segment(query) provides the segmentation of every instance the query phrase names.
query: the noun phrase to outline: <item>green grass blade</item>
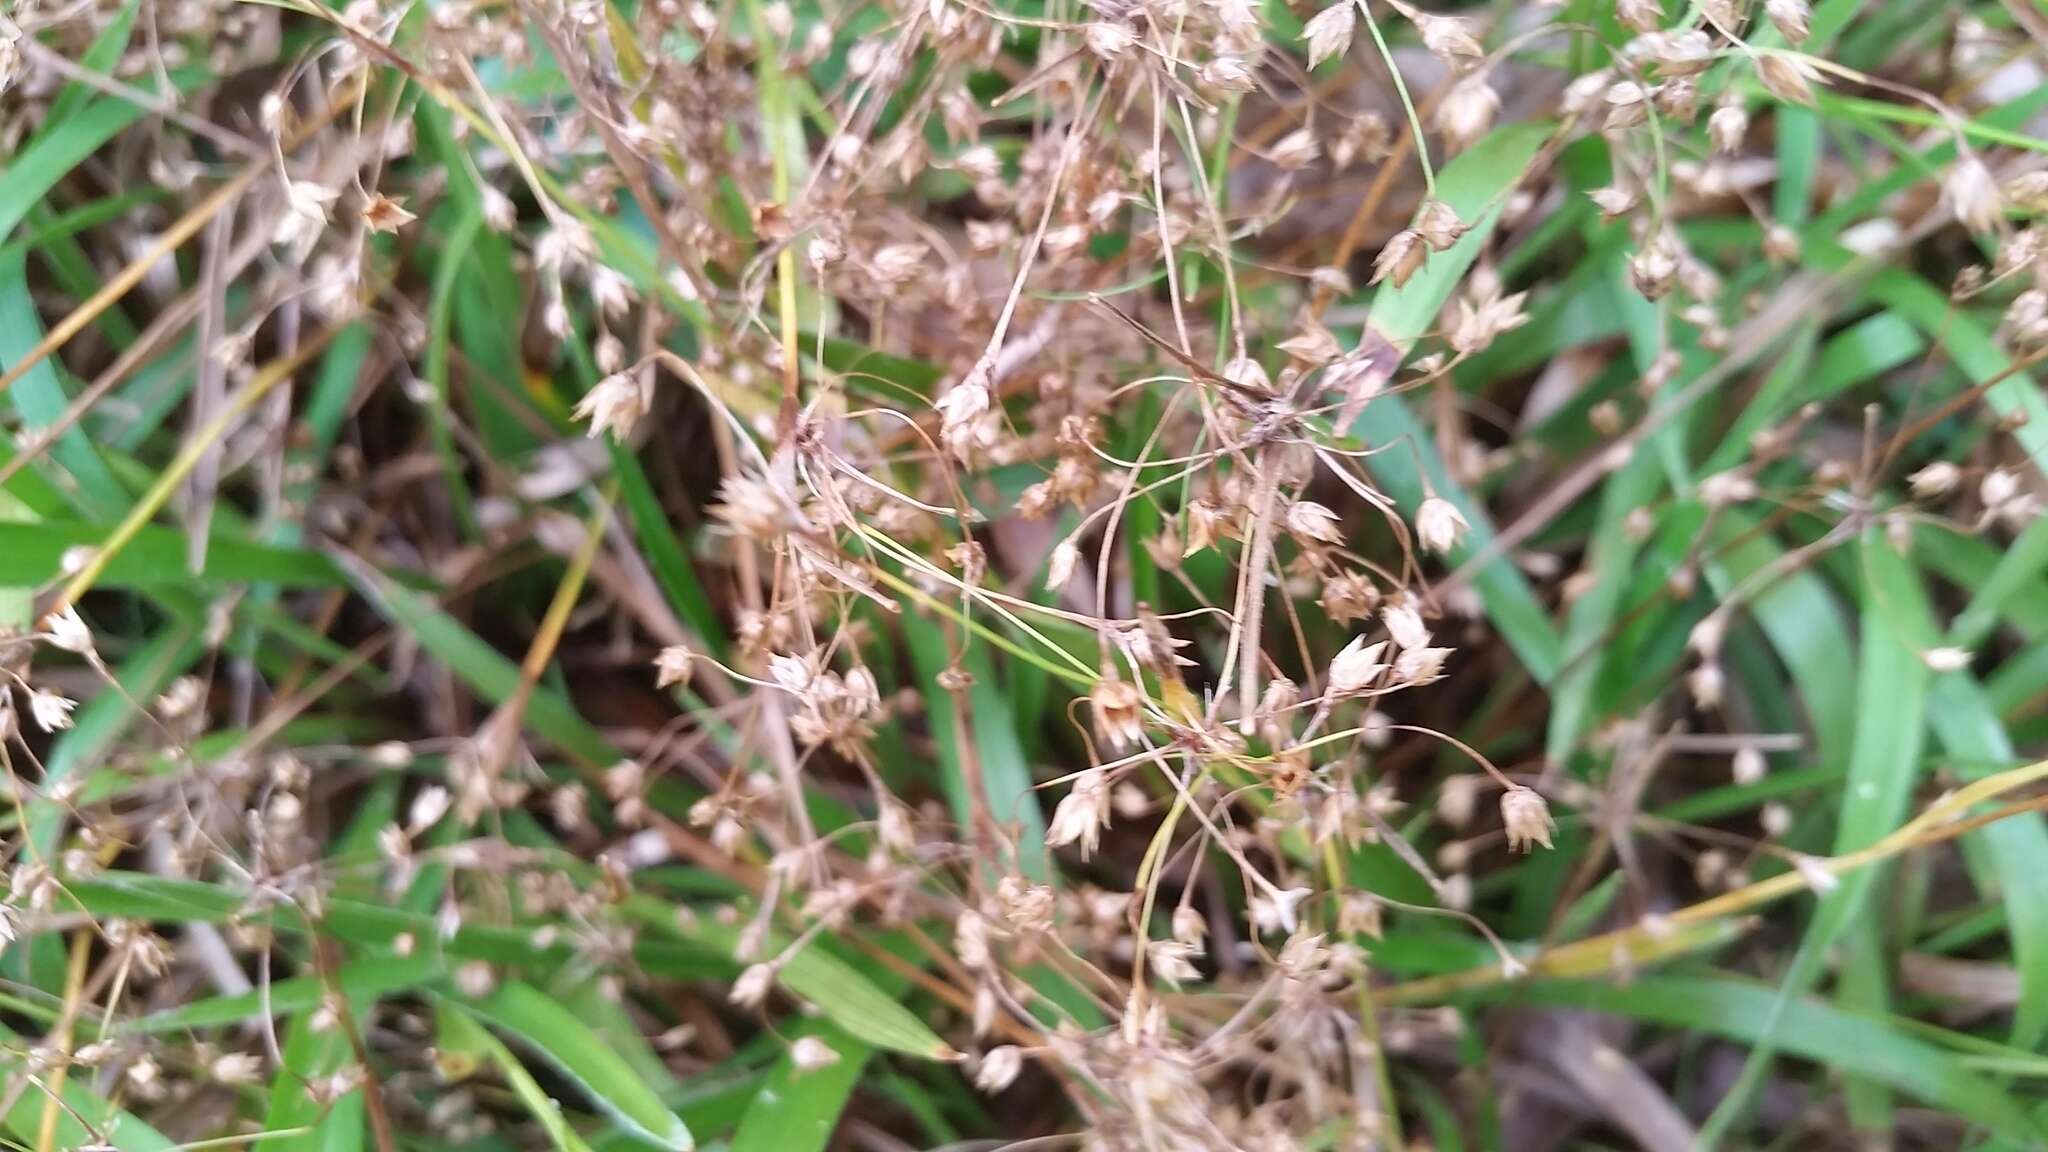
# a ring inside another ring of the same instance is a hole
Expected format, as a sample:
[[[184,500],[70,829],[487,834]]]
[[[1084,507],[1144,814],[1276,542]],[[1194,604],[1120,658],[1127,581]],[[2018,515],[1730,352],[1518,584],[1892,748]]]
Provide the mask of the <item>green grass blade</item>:
[[[74,496],[80,507],[97,519],[112,520],[125,511],[131,499],[89,438],[75,425],[59,435],[46,454],[75,485]],[[45,336],[29,291],[25,257],[18,255],[0,262],[0,364],[13,364],[23,359]],[[7,397],[28,428],[39,429],[55,423],[70,402],[51,359],[40,360],[8,390]]]
[[[491,1061],[542,1129],[557,1152],[590,1152],[589,1147],[569,1124],[559,1104],[553,1100],[527,1070],[514,1053],[463,1010],[443,1005],[437,1015],[440,1042],[438,1054],[445,1065],[451,1063],[468,1074],[473,1074],[475,1065],[485,1058]]]
[[[779,1059],[744,1113],[730,1144],[731,1152],[823,1152],[873,1050],[828,1022],[800,1026],[789,1036],[791,1041],[808,1036],[820,1039],[840,1055],[836,1063],[807,1072],[798,1070],[788,1054]]]
[[[432,603],[426,596],[405,588],[384,575],[349,564],[350,582],[391,620],[413,634],[425,650],[444,663],[475,692],[493,704],[503,703],[516,690],[520,679],[518,665]],[[526,725],[565,751],[593,765],[608,766],[620,757],[601,732],[584,720],[569,702],[543,684],[534,688],[525,710]]]
[[[969,713],[973,718],[971,737],[985,787],[989,814],[1003,827],[1015,830],[1017,867],[1027,876],[1042,882],[1051,876],[1043,814],[1017,734],[1016,723],[986,647],[970,640],[960,664],[975,680],[969,691]],[[948,651],[940,626],[917,614],[906,614],[901,624],[929,706],[928,718],[944,769],[943,783],[960,827],[970,827],[971,804],[949,694],[936,680],[946,670]]]
[[[687,1127],[634,1071],[631,1065],[558,1001],[529,984],[509,981],[481,1000],[463,1000],[463,1010],[519,1039],[523,1044],[544,1057],[557,1071],[575,1081],[587,1096],[614,1118],[663,1148],[686,1152],[695,1146]]]
[[[876,1047],[927,1059],[952,1059],[956,1054],[923,1021],[856,969],[814,942],[791,956],[777,974],[781,986],[815,1005],[824,1015],[852,1035]],[[658,902],[635,899],[627,904],[637,920],[724,957],[732,956],[739,939],[739,928],[696,916],[683,923]],[[763,955],[774,955],[789,942],[772,934]]]
[[[1785,1051],[1837,1070],[1880,1081],[1902,1092],[1954,1112],[1994,1132],[2033,1143],[2043,1136],[2025,1110],[1991,1081],[1969,1070],[1959,1056],[1914,1038],[1882,1019],[1844,1011],[1815,1000],[1798,998],[1780,1012],[1778,1034]],[[1498,1000],[1611,1014],[1755,1043],[1770,1026],[1777,992],[1768,986],[1734,979],[1649,975],[1627,982],[1556,983],[1544,982],[1500,986],[1460,1000]]]
[[[609,437],[606,441],[631,530],[646,557],[648,565],[673,608],[711,655],[724,660],[728,652],[727,631],[696,573],[682,540],[677,534],[637,458],[625,447]]]
[[[2012,1027],[2012,1044],[2034,1049],[2048,1033],[2048,826],[2037,816],[2000,821],[1963,837],[1964,856],[1980,889],[2003,900],[2014,965],[2020,974],[2021,992]],[[1955,760],[1957,774],[1967,779],[1989,774],[1989,766],[2013,764],[2018,758],[2009,736],[1979,686],[1965,672],[1944,674],[1934,679],[1929,716],[1933,730],[1944,751]]]
[[[1866,583],[1853,738],[1833,852],[1838,855],[1869,846],[1903,823],[1919,768],[1929,673],[1919,654],[1933,636],[1934,625],[1915,582],[1918,576],[1875,528],[1858,543]],[[1885,869],[1871,867],[1845,877],[1838,888],[1822,895],[1789,968],[1781,975],[1772,1013],[1737,1080],[1699,1135],[1702,1147],[1715,1147],[1744,1116],[1750,1099],[1760,1087],[1781,1040],[1777,1030],[1789,1005],[1812,987],[1844,930],[1860,918]],[[1860,1003],[1864,1011],[1883,1010],[1884,1004]]]

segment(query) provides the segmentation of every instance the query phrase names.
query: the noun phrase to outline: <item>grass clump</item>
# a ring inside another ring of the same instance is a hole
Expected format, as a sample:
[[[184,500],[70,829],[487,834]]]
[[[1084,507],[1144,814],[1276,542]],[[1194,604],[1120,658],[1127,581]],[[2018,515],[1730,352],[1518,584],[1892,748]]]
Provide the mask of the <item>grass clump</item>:
[[[2043,21],[2027,4],[1577,1],[1534,5],[705,0],[41,1],[0,13],[0,587],[0,751],[11,798],[0,818],[0,1130],[12,1148],[462,1149],[1061,1147],[1101,1149],[2023,1148],[2047,1139],[2048,937],[2048,529],[2040,518],[2048,411],[2032,371],[2048,343]]]

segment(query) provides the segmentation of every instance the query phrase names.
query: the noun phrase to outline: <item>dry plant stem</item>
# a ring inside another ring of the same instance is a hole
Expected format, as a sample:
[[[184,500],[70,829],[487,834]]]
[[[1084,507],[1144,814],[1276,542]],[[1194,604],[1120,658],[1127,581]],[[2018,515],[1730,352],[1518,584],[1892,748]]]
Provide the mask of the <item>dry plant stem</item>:
[[[1169,217],[1165,207],[1163,150],[1161,144],[1163,132],[1163,113],[1158,75],[1153,73],[1150,80],[1151,114],[1151,148],[1155,161],[1152,167],[1152,191],[1157,237],[1160,244],[1168,283],[1170,305],[1181,350],[1188,355],[1193,355],[1185,314],[1184,302],[1176,258],[1168,225]]]
[[[171,255],[222,210],[273,169],[269,156],[256,159],[165,230],[147,250],[126,265],[93,294],[51,328],[20,360],[0,374],[0,393],[5,391],[55,350],[64,346],[107,308],[135,287],[160,260]],[[361,84],[354,84],[300,126],[285,146],[292,149],[328,125],[361,95]]]
[[[776,269],[782,390],[776,424],[778,441],[787,444],[794,433],[801,405],[797,303],[796,240],[792,238],[777,246]],[[780,209],[789,212],[792,186],[788,135],[778,118],[793,115],[779,59],[774,54],[762,53],[756,63],[759,110],[763,121],[760,132],[768,143],[772,175],[771,190]],[[756,38],[764,43],[772,38],[758,0],[748,0],[747,10]]]
[[[214,352],[226,317],[224,251],[234,223],[235,205],[226,206],[210,220],[202,238],[199,274],[200,310],[196,336],[198,353],[189,419],[193,430],[201,429],[225,399],[225,363]],[[186,485],[187,567],[194,573],[203,571],[223,445],[217,441],[198,460]]]
[[[2010,817],[2048,810],[2048,795],[2015,802],[1982,814],[1962,815],[1969,807],[2048,778],[2048,760],[1983,778],[1941,800],[1901,828],[1864,849],[1834,857],[1814,858],[1811,864],[1839,876],[1915,849],[1944,842]],[[1528,965],[1533,973],[1583,979],[1611,972],[1619,954],[1640,960],[1681,950],[1710,938],[1680,939],[1682,935],[1639,925],[1567,944],[1545,952]],[[1809,883],[1799,870],[1790,870],[1678,910],[1662,918],[1666,925],[1691,930],[1705,930],[1731,917],[1809,888]],[[1384,1004],[1420,1004],[1439,1000],[1457,992],[1496,983],[1502,978],[1498,969],[1486,968],[1405,982],[1379,990]],[[1662,940],[1668,933],[1677,943],[1667,947]]]
[[[1586,460],[1552,485],[1524,511],[1436,585],[1440,595],[1467,583],[1480,569],[1513,550],[1557,518],[1613,469],[1613,464],[1705,394],[1722,385],[1760,357],[1816,306],[1812,299],[1823,291],[1823,286],[1795,281],[1760,309],[1752,322],[1737,330],[1730,340],[1731,353],[1654,409],[1605,450]]]
[[[2037,6],[2029,3],[2025,0],[2001,0],[2002,6],[2041,48],[2048,49],[2048,21]]]
[[[72,1052],[74,1026],[82,1010],[86,970],[90,955],[93,929],[81,926],[73,935],[67,966],[62,1011],[49,1042],[56,1054],[41,1118],[36,1152],[55,1152],[57,1128]]]
[[[199,462],[200,458],[269,390],[287,379],[314,356],[320,352],[338,331],[338,326],[326,328],[283,358],[264,364],[229,400],[214,419],[188,439],[185,446],[129,514],[93,552],[90,558],[61,590],[56,603],[73,606],[93,586],[119,552],[145,527]]]
[[[377,1152],[397,1152],[397,1141],[383,1099],[382,1086],[359,1029],[345,989],[339,977],[338,946],[316,922],[310,924],[314,959],[318,977],[327,995],[334,998],[338,1006],[337,1021],[350,1047],[351,1053],[361,1070],[364,1102]]]
[[[1085,133],[1086,126],[1093,121],[1108,93],[1106,85],[1092,109],[1088,107],[1085,84],[1077,94],[1077,106],[1073,122],[1065,129],[1058,160],[1053,172],[1045,203],[1036,227],[1019,258],[1018,269],[991,334],[981,355],[979,366],[991,375],[1030,272],[1034,265],[1055,208],[1059,202],[1059,192]]]
[[[34,36],[23,36],[11,43],[41,67],[47,68],[70,80],[141,108],[207,140],[237,156],[261,159],[269,155],[264,148],[205,119],[184,111],[170,99],[132,86],[112,77],[81,66],[62,54],[45,46]]]
[[[759,720],[755,730],[762,733],[775,763],[779,783],[801,843],[808,844],[816,839],[815,828],[803,799],[801,774],[779,693],[771,691],[752,694]],[[729,478],[741,475],[732,423],[733,417],[696,371],[678,358],[665,355],[663,362],[682,369],[719,411],[721,418],[710,422],[723,476]],[[741,537],[736,541],[735,555],[740,593],[751,611],[760,612],[763,606],[758,557],[751,538]],[[749,440],[744,442],[758,457],[759,449]]]
[[[974,736],[973,719],[968,703],[971,686],[958,660],[965,647],[958,625],[949,617],[944,623],[947,650],[951,655],[951,669],[962,674],[947,689],[955,745],[969,808],[970,832],[978,858],[987,862],[989,878],[995,877],[1002,863],[992,849],[998,840],[985,775]],[[967,618],[963,607],[962,618]]]
[[[1240,731],[1249,734],[1254,730],[1259,696],[1259,668],[1262,652],[1262,614],[1265,597],[1265,571],[1272,554],[1271,522],[1279,485],[1279,468],[1272,447],[1260,450],[1250,506],[1250,522],[1235,614],[1241,639],[1239,675]]]
[[[1382,1034],[1369,969],[1362,969],[1355,991],[1359,1025],[1370,1048],[1374,1090],[1378,1094],[1375,1109],[1393,1147],[1401,1146],[1402,1132],[1389,1064],[1382,1042]],[[1326,877],[1333,892],[1343,893],[1349,885],[1333,839],[1324,844],[1323,859]]]
[[[1146,994],[1145,965],[1150,929],[1160,875],[1164,868],[1164,860],[1180,815],[1189,803],[1189,790],[1176,789],[1171,806],[1147,846],[1136,875],[1136,886],[1144,895],[1135,926],[1129,1011],[1132,1016],[1143,1020]],[[1170,768],[1161,760],[1159,766],[1162,772],[1171,772]],[[1200,787],[1202,774],[1198,773],[1193,786]]]
[[[1946,419],[1979,400],[1995,386],[2025,372],[2048,358],[2048,347],[2016,358],[2004,368],[1984,380],[1964,389],[1904,427],[1887,442],[1882,457],[1882,465],[1887,465],[1910,443]]]
[[[1339,270],[1347,267],[1363,242],[1379,209],[1392,189],[1409,151],[1416,145],[1413,134],[1402,134],[1395,140],[1390,153],[1383,161],[1340,238],[1338,245],[1327,264]],[[1318,318],[1327,310],[1335,295],[1334,285],[1325,284],[1317,287],[1309,305],[1310,314]],[[1424,110],[1432,110],[1446,89],[1441,87],[1425,100]]]
[[[533,18],[531,23],[547,41],[580,103],[607,113],[590,117],[615,168],[624,181],[653,233],[663,256],[687,275],[695,276],[698,267],[688,259],[686,250],[670,226],[668,218],[648,181],[646,161],[623,143],[614,127],[616,108],[606,92],[600,92],[584,64],[591,56],[585,46],[567,44],[549,13],[530,0],[523,3]]]
[[[197,289],[185,292],[163,309],[122,353],[70,401],[56,419],[36,430],[35,440],[14,457],[0,464],[0,484],[4,484],[41,455],[66,431],[75,425],[90,409],[146,362],[159,347],[189,322],[198,310],[201,296]],[[229,257],[226,275],[232,278],[257,257],[269,241],[259,230]]]
[[[587,522],[584,541],[573,558],[548,607],[520,666],[518,684],[500,709],[499,716],[509,731],[516,732],[523,727],[524,713],[540,677],[551,660],[592,565],[605,539],[605,528],[614,491],[607,489]],[[488,753],[496,760],[489,765],[490,775],[495,776],[505,767],[503,757],[510,756],[513,740],[489,741]]]

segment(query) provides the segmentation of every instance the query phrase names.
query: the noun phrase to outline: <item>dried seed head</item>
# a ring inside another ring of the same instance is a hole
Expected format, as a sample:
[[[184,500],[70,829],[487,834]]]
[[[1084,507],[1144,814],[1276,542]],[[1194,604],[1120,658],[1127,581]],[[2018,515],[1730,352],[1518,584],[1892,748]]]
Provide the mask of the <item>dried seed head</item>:
[[[1203,65],[1198,74],[1199,81],[1206,87],[1224,92],[1245,93],[1255,90],[1257,86],[1256,71],[1241,58],[1233,55],[1217,56]]]
[[[2014,471],[2003,468],[1988,471],[1979,483],[1979,498],[1986,508],[1994,510],[2019,498],[2021,489],[2019,476]]]
[[[1417,647],[1404,649],[1396,658],[1394,668],[1394,677],[1405,685],[1414,686],[1429,683],[1439,678],[1446,660],[1455,650],[1448,647]]]
[[[402,198],[395,198],[379,193],[372,196],[362,211],[362,223],[369,232],[388,234],[396,233],[400,228],[416,219],[415,215],[404,208]]]
[[[1730,101],[1720,104],[1711,115],[1708,122],[1708,132],[1716,150],[1723,154],[1731,155],[1740,151],[1748,129],[1749,117],[1739,102]]]
[[[511,231],[517,224],[517,207],[511,199],[494,186],[484,185],[481,191],[484,222],[495,232],[502,233]]]
[[[1705,712],[1716,708],[1722,701],[1724,685],[1724,674],[1718,662],[1709,660],[1701,663],[1688,675],[1688,688],[1697,708]]]
[[[1308,319],[1296,334],[1279,343],[1277,347],[1294,359],[1308,366],[1319,366],[1337,358],[1343,351],[1336,338],[1329,330],[1312,319]]]
[[[1473,32],[1473,24],[1465,18],[1431,15],[1410,9],[1405,12],[1418,31],[1425,47],[1429,52],[1448,62],[1456,57],[1478,57],[1484,55],[1484,48]]]
[[[252,1083],[258,1079],[263,1069],[263,1060],[254,1053],[236,1052],[222,1055],[214,1060],[207,1070],[216,1083],[231,1085]]]
[[[1660,28],[1664,19],[1663,5],[1657,0],[1616,0],[1616,15],[1623,24],[1638,33],[1650,33]]]
[[[1084,859],[1091,856],[1099,841],[1100,830],[1108,825],[1110,810],[1110,791],[1105,773],[1099,768],[1090,768],[1077,775],[1069,792],[1057,806],[1046,835],[1046,844],[1054,848],[1077,843]]]
[[[1444,251],[1454,245],[1468,230],[1468,225],[1461,221],[1454,210],[1441,200],[1432,199],[1424,202],[1418,212],[1413,230],[1432,251]]]
[[[1139,745],[1143,740],[1142,697],[1137,687],[1112,675],[1105,675],[1097,680],[1089,695],[1098,735],[1113,748],[1121,750]]]
[[[59,648],[83,655],[93,653],[94,643],[91,632],[73,606],[68,604],[45,616],[41,624],[43,639]]]
[[[1361,572],[1338,572],[1324,581],[1318,603],[1334,623],[1343,624],[1370,617],[1378,606],[1380,598],[1379,590],[1370,577]]]
[[[2035,170],[2013,176],[2006,181],[2002,188],[2003,198],[2027,212],[2048,212],[2048,170]]]
[[[1641,202],[1641,196],[1638,187],[1630,180],[1590,190],[1587,194],[1605,218],[1612,220],[1627,215]]]
[[[46,731],[54,732],[70,728],[72,724],[71,712],[78,706],[75,700],[47,690],[31,689],[29,693],[30,712],[38,725]]]
[[[1797,262],[1801,252],[1801,242],[1798,234],[1788,227],[1774,222],[1765,231],[1761,249],[1768,260],[1783,264]]]
[[[1930,463],[1910,475],[1908,479],[1914,496],[1924,499],[1944,496],[1955,490],[1961,480],[1961,469],[1951,462],[1938,460]]]
[[[1286,172],[1298,172],[1311,164],[1321,155],[1321,145],[1315,134],[1305,127],[1288,133],[1274,142],[1269,149],[1268,158],[1274,166]]]
[[[692,652],[687,646],[677,645],[663,648],[654,662],[657,673],[657,689],[688,684],[692,676],[694,664]]]
[[[1630,260],[1629,271],[1632,284],[1647,299],[1656,300],[1667,294],[1676,281],[1679,270],[1679,257],[1676,245],[1667,231],[1659,230],[1651,235]]]
[[[1224,366],[1223,377],[1246,388],[1270,393],[1272,389],[1271,379],[1258,361],[1249,357],[1235,357]]]
[[[776,970],[770,963],[756,963],[744,969],[734,983],[728,994],[729,1001],[737,1006],[750,1009],[757,1008],[764,1002],[776,979]]]
[[[1371,282],[1375,284],[1385,281],[1397,288],[1407,283],[1422,266],[1427,257],[1429,249],[1415,229],[1406,229],[1389,239],[1376,258]]]
[[[1814,105],[1813,83],[1821,78],[1818,72],[1804,57],[1774,52],[1760,53],[1755,60],[1760,82],[1773,96],[1785,101],[1806,106]]]
[[[574,419],[589,421],[588,435],[595,438],[610,430],[616,440],[623,442],[630,435],[633,428],[651,407],[653,398],[651,378],[641,372],[625,372],[606,376],[582,398],[571,412]]]
[[[1697,494],[1702,503],[1711,508],[1720,508],[1755,500],[1759,492],[1754,479],[1744,471],[1731,469],[1708,476],[1698,483]]]
[[[1136,42],[1137,34],[1129,24],[1110,21],[1097,21],[1089,24],[1085,31],[1085,39],[1090,50],[1106,61],[1114,61],[1123,57]]]
[[[1604,100],[1608,108],[1604,123],[1606,131],[1614,132],[1641,124],[1647,119],[1652,90],[1636,82],[1624,80],[1613,84],[1604,92]]]
[[[1567,84],[1560,98],[1560,111],[1572,117],[1583,117],[1604,106],[1604,94],[1614,78],[1611,70],[1599,69],[1581,75]]]
[[[488,962],[473,960],[462,964],[455,971],[454,980],[459,992],[473,1000],[488,996],[495,986],[496,975]]]
[[[2003,205],[1996,182],[1987,166],[1974,154],[1966,153],[1959,158],[1942,180],[1944,197],[1957,221],[1971,232],[1990,232],[2003,218]]]
[[[1500,802],[1501,817],[1510,849],[1528,853],[1537,843],[1546,848],[1553,847],[1551,835],[1555,827],[1544,798],[1533,789],[1523,786],[1513,786],[1503,793]]]
[[[1696,622],[1688,634],[1688,648],[1703,660],[1711,660],[1717,656],[1726,633],[1727,620],[1723,611],[1717,609]]]
[[[789,1053],[792,1065],[799,1072],[809,1072],[837,1064],[841,1058],[839,1052],[824,1041],[813,1035],[799,1038],[792,1046]]]
[[[1425,550],[1447,555],[1457,546],[1468,526],[1466,519],[1453,503],[1439,496],[1431,495],[1424,500],[1417,512],[1415,526],[1417,539]]]
[[[1658,86],[1652,93],[1652,100],[1658,111],[1668,120],[1684,126],[1695,122],[1700,93],[1695,82],[1691,78],[1677,77],[1668,80]]]
[[[1253,897],[1250,904],[1252,926],[1261,933],[1281,932],[1292,936],[1298,925],[1298,910],[1301,903],[1314,893],[1306,887],[1294,888],[1267,892]]]
[[[1921,654],[1922,661],[1931,670],[1938,673],[1946,673],[1960,671],[1969,667],[1973,659],[1973,655],[1968,649],[1954,646],[1944,646],[1926,649]]]
[[[1005,1045],[992,1049],[981,1057],[974,1074],[974,1083],[977,1089],[991,1095],[1003,1092],[1015,1081],[1021,1071],[1023,1054],[1019,1048],[1013,1045]]]
[[[1500,98],[1481,73],[1476,73],[1459,81],[1440,102],[1434,116],[1435,125],[1442,134],[1449,149],[1459,151],[1471,146],[1490,131],[1501,106]]]
[[[1337,0],[1307,22],[1302,35],[1309,45],[1309,66],[1312,70],[1330,58],[1342,56],[1348,52],[1355,28],[1355,15],[1352,0]]]
[[[415,797],[409,808],[405,832],[410,836],[417,836],[437,824],[448,812],[452,803],[452,796],[446,788],[438,785],[431,785],[421,790]]]
[[[1825,860],[1801,853],[1792,855],[1792,863],[1802,879],[1815,894],[1824,895],[1839,887],[1840,879]]]
[[[1704,30],[1693,28],[1688,30],[1653,34],[1644,38],[1650,51],[1662,74],[1668,77],[1684,77],[1697,75],[1711,66],[1715,56],[1712,40]]]
[[[2002,333],[2018,348],[2032,349],[2048,343],[2048,293],[2038,288],[2029,288],[2016,296],[2005,312],[2001,324]]]
[[[1383,660],[1387,645],[1384,641],[1367,645],[1364,635],[1352,639],[1330,662],[1326,677],[1330,692],[1336,696],[1351,695],[1369,688],[1388,667]]]
[[[1389,154],[1392,136],[1390,128],[1381,116],[1369,112],[1354,117],[1344,122],[1331,146],[1330,153],[1333,164],[1341,171],[1360,161],[1375,162],[1382,160]],[[1340,269],[1324,268],[1311,273],[1311,279],[1320,281],[1318,277],[1336,276],[1340,282],[1334,290],[1348,292],[1348,283]]]
[[[1052,550],[1048,563],[1048,572],[1045,586],[1048,591],[1063,589],[1071,579],[1080,559],[1079,546],[1071,539],[1063,539]]]
[[[1146,948],[1148,964],[1159,977],[1177,986],[1200,979],[1200,972],[1192,962],[1192,958],[1201,955],[1201,949],[1191,944],[1175,940],[1156,940],[1149,943]]]
[[[279,217],[272,234],[272,242],[303,255],[309,252],[328,224],[327,209],[337,197],[337,191],[306,181],[289,181],[286,186],[286,211]]]
[[[1289,532],[1302,538],[1341,545],[1343,539],[1340,521],[1337,515],[1324,505],[1311,501],[1296,501],[1288,506],[1285,516],[1285,526]]]
[[[1805,0],[1766,0],[1765,8],[1768,19],[1789,44],[1796,45],[1806,40],[1810,33],[1810,10]]]
[[[971,465],[979,452],[993,446],[998,433],[998,414],[994,409],[989,370],[979,365],[964,378],[944,393],[934,404],[942,415],[941,440],[961,463]]]
[[[1381,621],[1388,629],[1397,647],[1404,649],[1422,648],[1429,644],[1431,635],[1411,597],[1405,594],[1388,598],[1381,610]]]

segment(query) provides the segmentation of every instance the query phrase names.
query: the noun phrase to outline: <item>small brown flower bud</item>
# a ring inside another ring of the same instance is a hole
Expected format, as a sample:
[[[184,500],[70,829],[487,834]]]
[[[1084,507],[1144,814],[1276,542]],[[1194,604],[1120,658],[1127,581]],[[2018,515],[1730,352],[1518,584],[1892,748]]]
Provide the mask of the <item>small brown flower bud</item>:
[[[1553,847],[1551,835],[1556,827],[1543,797],[1533,789],[1515,785],[1503,793],[1500,803],[1501,814],[1510,849],[1528,852],[1536,843],[1546,848]]]

